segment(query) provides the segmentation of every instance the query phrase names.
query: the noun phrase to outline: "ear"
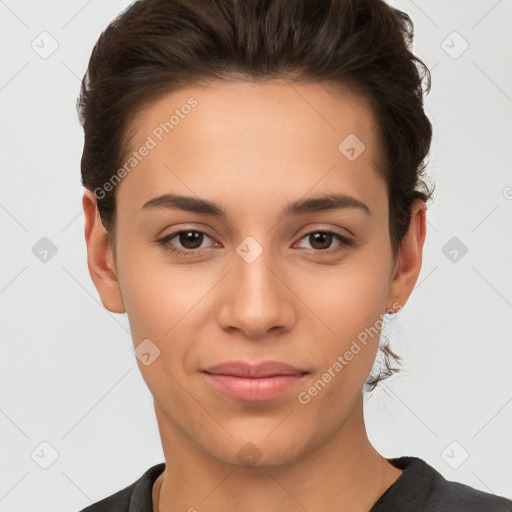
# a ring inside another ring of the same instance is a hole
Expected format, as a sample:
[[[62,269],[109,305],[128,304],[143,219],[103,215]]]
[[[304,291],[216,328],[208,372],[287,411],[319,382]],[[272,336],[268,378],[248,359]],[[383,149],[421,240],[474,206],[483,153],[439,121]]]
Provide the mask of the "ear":
[[[390,313],[399,311],[406,303],[416,283],[421,270],[423,249],[426,233],[426,205],[424,201],[420,199],[413,200],[410,222],[408,230],[401,244],[393,270],[387,302],[386,312]]]
[[[116,313],[125,313],[125,308],[121,293],[110,242],[106,231],[101,221],[97,205],[97,199],[91,191],[86,189],[82,201],[85,220],[85,236],[87,248],[87,261],[90,275],[99,294],[102,303],[107,310]]]

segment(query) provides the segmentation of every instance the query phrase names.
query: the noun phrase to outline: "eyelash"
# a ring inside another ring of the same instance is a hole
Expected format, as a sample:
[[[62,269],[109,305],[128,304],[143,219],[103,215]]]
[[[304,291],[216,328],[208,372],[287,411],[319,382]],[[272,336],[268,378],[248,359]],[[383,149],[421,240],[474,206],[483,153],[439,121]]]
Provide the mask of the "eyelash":
[[[322,250],[312,249],[308,251],[314,255],[318,255],[322,256],[327,254],[329,255],[343,251],[348,247],[353,247],[356,243],[349,238],[334,231],[324,230],[316,230],[305,234],[299,239],[301,240],[313,234],[321,233],[323,234],[332,235],[341,243],[339,247],[334,249],[328,249]],[[172,233],[161,238],[156,241],[158,244],[177,256],[196,256],[200,251],[200,249],[189,249],[185,250],[181,249],[177,249],[170,247],[169,242],[170,240],[183,233],[199,233],[213,239],[209,234],[201,230],[195,229],[186,229]]]

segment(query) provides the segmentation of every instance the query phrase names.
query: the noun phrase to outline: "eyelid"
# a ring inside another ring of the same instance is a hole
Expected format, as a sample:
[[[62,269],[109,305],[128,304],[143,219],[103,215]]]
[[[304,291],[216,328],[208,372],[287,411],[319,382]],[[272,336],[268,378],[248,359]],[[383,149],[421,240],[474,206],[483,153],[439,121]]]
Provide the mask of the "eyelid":
[[[309,225],[306,232],[301,236],[301,238],[306,235],[320,231],[320,232],[324,232],[335,233],[347,239],[351,239],[355,242],[356,235],[352,231],[347,228],[328,224],[319,222],[315,224]]]
[[[332,226],[332,227],[319,224],[320,225],[315,225],[311,227],[308,227],[306,231],[298,238],[302,239],[304,236],[319,232],[334,234],[336,234],[348,240],[349,239],[355,243],[354,236],[352,232],[345,228],[341,228]]]

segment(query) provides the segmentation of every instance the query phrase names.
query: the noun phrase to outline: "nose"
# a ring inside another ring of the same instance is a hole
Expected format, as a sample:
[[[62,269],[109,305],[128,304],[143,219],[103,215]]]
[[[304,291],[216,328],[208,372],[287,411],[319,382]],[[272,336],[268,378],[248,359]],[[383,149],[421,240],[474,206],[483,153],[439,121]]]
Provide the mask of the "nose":
[[[265,250],[253,261],[236,254],[234,258],[233,267],[226,277],[222,297],[222,304],[219,310],[218,321],[221,327],[227,330],[241,330],[247,337],[256,338],[263,336],[270,330],[278,331],[290,329],[296,318],[293,300],[294,295],[289,284],[290,279],[271,258],[270,251]]]

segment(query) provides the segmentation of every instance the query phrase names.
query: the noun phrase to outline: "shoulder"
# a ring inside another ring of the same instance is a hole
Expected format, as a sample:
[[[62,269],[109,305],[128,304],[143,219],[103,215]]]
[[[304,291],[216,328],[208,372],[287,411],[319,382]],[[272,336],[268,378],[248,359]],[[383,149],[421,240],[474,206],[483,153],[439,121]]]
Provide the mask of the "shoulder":
[[[152,488],[154,483],[157,478],[165,469],[165,463],[160,463],[150,468],[136,481],[113,494],[101,500],[86,507],[78,512],[130,512],[134,511],[141,512],[152,512]]]
[[[471,512],[512,512],[512,501],[504,497],[489,493],[455,481],[450,481],[446,479],[439,473],[434,491],[431,497],[431,508],[433,511],[442,510],[449,510]]]
[[[427,512],[512,512],[512,501],[507,498],[476,489],[468,485],[459,482],[448,480],[438,471],[421,458],[406,456],[388,460],[392,465],[404,471],[399,478],[386,491],[372,508],[372,512],[385,512],[393,510],[400,510],[404,512],[421,510]]]
[[[132,493],[136,483],[133,483],[125,488],[99,501],[88,506],[79,512],[128,512]]]

